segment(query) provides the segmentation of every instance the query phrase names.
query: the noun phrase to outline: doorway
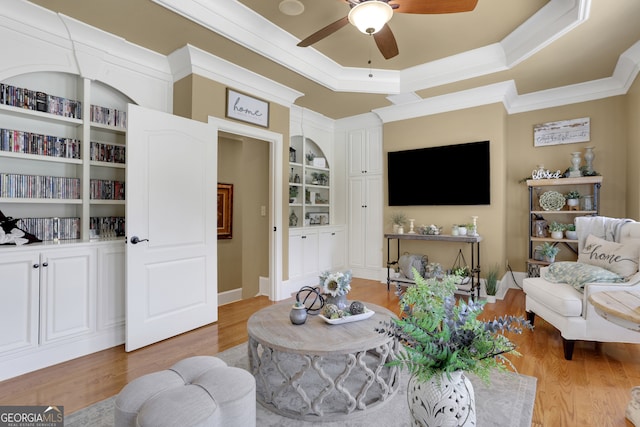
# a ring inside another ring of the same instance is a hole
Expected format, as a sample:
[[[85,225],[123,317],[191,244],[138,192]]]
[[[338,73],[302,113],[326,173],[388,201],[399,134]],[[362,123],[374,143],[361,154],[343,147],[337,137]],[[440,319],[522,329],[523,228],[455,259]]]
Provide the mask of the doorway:
[[[218,240],[218,282],[219,302],[223,303],[260,294],[268,296],[270,300],[282,299],[278,284],[282,283],[282,191],[281,187],[283,162],[282,157],[282,135],[250,126],[210,117],[208,123],[214,123],[218,129],[216,140],[219,159],[218,183],[234,183],[232,238]],[[235,182],[224,182],[229,179]]]

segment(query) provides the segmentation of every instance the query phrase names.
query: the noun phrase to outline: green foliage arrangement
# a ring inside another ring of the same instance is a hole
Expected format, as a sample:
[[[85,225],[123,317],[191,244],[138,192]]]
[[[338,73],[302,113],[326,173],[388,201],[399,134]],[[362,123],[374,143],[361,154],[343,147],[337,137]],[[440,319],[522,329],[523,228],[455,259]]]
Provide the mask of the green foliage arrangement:
[[[565,196],[566,199],[579,199],[581,196],[579,192],[574,190],[573,191],[569,191]]]
[[[407,215],[403,212],[395,212],[391,214],[391,219],[392,223],[401,226],[405,224],[408,220],[408,219]]]
[[[497,288],[498,281],[499,269],[498,265],[492,265],[488,270],[487,274],[485,278],[486,284],[485,282],[485,287],[487,295],[491,295],[495,296],[497,294],[498,286]]]
[[[454,293],[456,288],[452,276],[445,276],[443,280],[422,278],[414,268],[415,285],[408,288],[400,299],[401,313],[399,318],[384,322],[376,330],[394,337],[400,341],[402,348],[394,361],[388,363],[393,366],[404,366],[421,381],[426,381],[436,374],[448,374],[460,370],[477,375],[487,383],[492,369],[506,370],[506,366],[513,367],[506,354],[519,355],[514,344],[502,333],[506,332],[521,333],[523,328],[532,329],[530,322],[521,317],[507,316],[495,318],[490,321],[484,321],[477,318],[483,312],[484,302],[457,300]]]
[[[564,231],[565,229],[565,225],[554,221],[549,226],[549,231],[551,232]]]
[[[547,257],[552,258],[556,256],[560,250],[558,247],[548,242],[544,242],[544,243],[535,247],[535,250],[538,251],[543,256]]]

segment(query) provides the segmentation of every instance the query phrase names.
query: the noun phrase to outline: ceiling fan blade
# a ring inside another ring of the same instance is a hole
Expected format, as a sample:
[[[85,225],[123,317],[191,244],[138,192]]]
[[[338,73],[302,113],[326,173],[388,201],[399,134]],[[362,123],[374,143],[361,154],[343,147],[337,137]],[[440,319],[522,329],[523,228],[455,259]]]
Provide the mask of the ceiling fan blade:
[[[309,36],[297,44],[297,46],[302,47],[306,47],[311,45],[321,40],[337,31],[349,23],[347,15],[346,16],[330,24]]]
[[[377,46],[380,51],[386,60],[395,57],[399,52],[397,44],[394,36],[389,26],[385,24],[383,28],[379,31],[373,35]]]
[[[466,12],[474,10],[477,4],[478,0],[390,0],[389,4],[393,5],[397,4],[399,7],[393,11],[395,12],[402,13],[425,14],[440,14]]]

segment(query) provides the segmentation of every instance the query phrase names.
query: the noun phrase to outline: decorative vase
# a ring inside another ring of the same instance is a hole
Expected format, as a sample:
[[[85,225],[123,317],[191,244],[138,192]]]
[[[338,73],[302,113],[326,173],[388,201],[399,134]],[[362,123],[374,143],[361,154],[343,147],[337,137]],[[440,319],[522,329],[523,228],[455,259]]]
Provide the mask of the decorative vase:
[[[458,228],[458,232],[460,236],[466,236],[468,231],[466,226],[459,226]]]
[[[586,171],[589,175],[593,173],[593,160],[595,156],[594,152],[593,151],[594,147],[586,147],[585,150],[586,150],[584,156],[586,163]]]
[[[407,394],[409,407],[413,422],[413,426],[421,427],[440,426],[476,426],[475,400],[473,386],[461,370],[449,374],[450,378],[444,373],[434,376],[426,382],[418,381],[414,375],[409,379]]]
[[[496,296],[494,295],[487,295],[486,298],[486,302],[489,303],[495,303],[496,301]]]
[[[569,175],[571,177],[580,177],[581,175],[580,169],[581,157],[581,152],[575,152],[571,153],[572,157],[571,162],[572,164]]]
[[[334,297],[335,296],[327,295],[325,297],[325,304],[333,304],[337,306],[339,310],[344,310],[349,307],[349,304],[346,297],[346,294],[342,295],[338,295]]]
[[[578,232],[574,231],[567,230],[565,233],[566,238],[572,240],[577,240],[577,233]]]
[[[567,199],[567,205],[570,207],[574,207],[579,205],[579,199],[575,198],[570,198],[572,199]]]
[[[393,234],[397,234],[398,233],[399,225],[394,223],[393,226]]]
[[[398,234],[404,234],[404,227],[402,226],[398,226],[397,233]]]
[[[555,256],[550,256],[544,255],[543,258],[544,261],[548,263],[554,263],[555,261]]]
[[[563,238],[563,231],[552,231],[551,234],[551,238],[556,239],[558,240]]]
[[[292,306],[290,313],[290,319],[293,325],[300,325],[305,323],[307,318],[307,311],[305,305],[299,304],[297,303]]]

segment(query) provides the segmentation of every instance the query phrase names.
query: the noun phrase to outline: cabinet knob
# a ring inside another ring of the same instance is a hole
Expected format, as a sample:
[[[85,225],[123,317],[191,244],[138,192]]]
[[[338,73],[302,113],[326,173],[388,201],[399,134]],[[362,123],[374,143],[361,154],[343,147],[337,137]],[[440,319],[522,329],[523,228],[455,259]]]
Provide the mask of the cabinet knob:
[[[300,237],[303,239],[307,239],[305,238],[308,236],[304,235]]]
[[[39,268],[39,264],[34,264],[33,267],[35,269]]]
[[[48,263],[47,262],[43,262],[42,265],[43,267],[47,267],[48,265]]]

